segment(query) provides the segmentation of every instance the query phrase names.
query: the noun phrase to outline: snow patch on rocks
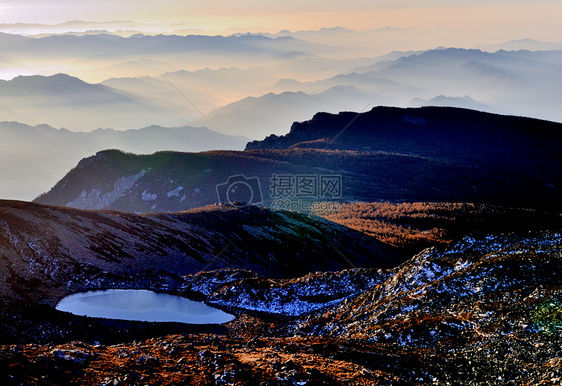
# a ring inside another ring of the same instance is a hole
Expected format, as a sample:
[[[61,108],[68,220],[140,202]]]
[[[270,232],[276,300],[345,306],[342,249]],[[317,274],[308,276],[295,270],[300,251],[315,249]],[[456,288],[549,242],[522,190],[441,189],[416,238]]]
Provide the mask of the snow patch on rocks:
[[[168,192],[166,194],[168,198],[175,197],[179,197],[180,192],[185,188],[181,186],[180,186],[175,189]]]
[[[152,194],[148,192],[146,190],[142,192],[142,200],[146,202],[149,201],[155,201],[158,197],[158,195],[156,194]]]
[[[86,190],[83,190],[78,198],[66,204],[66,206],[79,209],[92,210],[100,210],[108,207],[121,197],[125,196],[126,192],[131,189],[136,182],[145,175],[146,171],[144,169],[132,176],[118,178],[114,184],[114,189],[110,192],[103,193],[100,189],[92,189],[89,194]]]

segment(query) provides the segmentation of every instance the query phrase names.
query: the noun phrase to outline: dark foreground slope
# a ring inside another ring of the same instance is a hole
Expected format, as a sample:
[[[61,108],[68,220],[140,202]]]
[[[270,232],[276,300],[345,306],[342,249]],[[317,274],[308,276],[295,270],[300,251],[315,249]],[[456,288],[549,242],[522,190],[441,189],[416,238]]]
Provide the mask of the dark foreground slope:
[[[250,185],[254,191],[246,200],[262,201],[265,205],[280,204],[287,209],[299,202],[325,201],[362,202],[385,201],[433,201],[499,204],[535,208],[561,208],[562,182],[562,124],[519,117],[509,117],[454,108],[431,108],[405,109],[380,107],[366,113],[317,114],[311,121],[294,124],[290,133],[283,137],[272,136],[261,142],[251,142],[243,152],[176,153],[166,152],[140,156],[107,150],[83,160],[50,191],[35,200],[40,203],[69,206],[85,209],[112,209],[132,212],[179,211],[230,199],[216,190],[218,186],[231,182],[230,177],[239,175],[258,180]],[[315,193],[296,191],[296,182],[289,183],[291,191],[280,194],[273,175],[299,176],[341,176],[340,191],[318,189]]]

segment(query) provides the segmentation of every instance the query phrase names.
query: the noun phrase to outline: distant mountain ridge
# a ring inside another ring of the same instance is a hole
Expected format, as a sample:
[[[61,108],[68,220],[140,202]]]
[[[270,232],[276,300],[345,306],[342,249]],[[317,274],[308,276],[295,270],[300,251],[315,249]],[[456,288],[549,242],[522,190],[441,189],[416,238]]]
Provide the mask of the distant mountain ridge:
[[[493,112],[493,108],[489,106],[478,102],[466,95],[463,97],[447,97],[443,95],[440,95],[435,97],[428,100],[424,100],[419,98],[414,98],[411,102],[413,106],[421,106],[419,107],[428,106],[457,107],[480,111]]]
[[[163,110],[145,95],[135,95],[100,84],[91,84],[63,73],[50,76],[19,76],[8,81],[0,80],[0,121],[16,121],[32,124],[38,124],[47,123],[54,126],[65,127],[77,131],[88,131],[103,127],[115,127],[121,129],[129,129],[156,122],[175,125],[185,122],[185,118],[180,118]]]
[[[63,70],[85,79],[92,79],[95,72],[98,84],[72,82],[60,74],[49,77],[19,77],[0,85],[0,120],[18,121],[32,124],[47,123],[54,126],[83,130],[91,130],[99,127],[128,128],[157,124],[162,126],[195,125],[209,125],[177,92],[176,87],[224,133],[244,135],[254,139],[270,134],[283,134],[293,121],[306,119],[319,111],[335,112],[362,109],[376,97],[377,104],[406,107],[433,104],[477,109],[497,113],[537,117],[561,122],[558,106],[562,96],[559,85],[562,80],[558,70],[562,61],[562,50],[540,51],[498,51],[492,53],[474,49],[441,48],[419,52],[397,52],[374,58],[329,59],[314,53],[327,47],[292,38],[247,35],[231,37],[142,35],[125,38],[104,34],[85,36],[53,36],[42,38],[26,38],[23,45],[34,44],[41,46],[53,40],[88,50],[99,47],[96,53],[70,50],[84,62],[98,63],[99,71],[75,70],[67,67]],[[48,81],[60,84],[48,86],[53,95],[52,100],[45,97],[41,84]],[[151,56],[136,48],[152,45],[158,49]],[[2,53],[16,63],[19,54],[7,49]],[[243,47],[236,59],[232,55],[230,43]],[[213,55],[213,70],[200,70],[210,66],[208,55]],[[21,96],[21,100],[10,100],[12,91]],[[176,52],[180,57],[169,59],[170,52]],[[196,61],[186,68],[184,61]],[[2,99],[3,87],[8,95]],[[232,67],[245,68],[236,72]],[[199,68],[193,72],[184,69]],[[203,47],[208,43],[214,48]]]
[[[316,94],[310,94],[300,91],[295,92],[289,91],[278,93],[270,93],[257,97],[249,97],[214,110],[209,113],[209,119],[219,127],[228,128],[229,132],[236,132],[249,137],[254,137],[266,131],[270,133],[284,133],[291,123],[299,119],[306,119],[318,111],[330,111],[335,112],[353,108],[369,98],[369,95],[353,86],[335,86]]]
[[[0,188],[0,197],[5,198],[31,200],[51,187],[81,159],[102,150],[118,148],[131,153],[150,154],[162,150],[187,151],[203,151],[213,149],[242,149],[249,139],[243,137],[225,136],[202,127],[171,127],[151,126],[140,129],[126,130],[99,129],[88,132],[75,132],[64,129],[56,129],[47,125],[30,126],[16,122],[0,122],[0,164],[12,166],[0,169],[0,179],[4,182]]]
[[[562,42],[546,42],[534,40],[535,39],[526,38],[524,39],[520,39],[512,40],[495,44],[481,44],[475,47],[476,48],[488,51],[493,52],[500,50],[514,51],[521,50],[537,51],[542,50],[542,51],[551,50],[558,50],[562,49]]]
[[[314,81],[299,81],[289,78],[280,79],[268,89],[276,94],[264,93],[260,96],[242,99],[209,112],[211,119],[221,127],[235,129],[242,133],[251,132],[264,135],[267,130],[272,134],[283,134],[291,121],[304,119],[319,111],[334,113],[349,110],[354,111],[375,102],[380,105],[403,107],[434,106],[447,106],[473,109],[507,115],[527,116],[562,122],[558,107],[562,95],[558,86],[562,81],[558,69],[562,59],[562,50],[542,51],[507,51],[487,52],[475,49],[439,48],[420,52],[399,53],[372,59],[371,65],[352,68],[337,75]]]
[[[152,56],[156,54],[179,54],[189,51],[216,52],[220,51],[233,54],[259,54],[264,53],[264,43],[270,43],[265,52],[274,53],[281,53],[295,50],[299,48],[318,49],[321,45],[307,42],[291,37],[273,37],[246,35],[235,36],[177,35],[145,35],[140,33],[127,37],[122,37],[104,33],[79,36],[73,35],[55,35],[36,38],[21,39],[15,44],[6,46],[6,50],[12,55],[27,56],[39,52],[71,57],[86,55],[145,55]]]

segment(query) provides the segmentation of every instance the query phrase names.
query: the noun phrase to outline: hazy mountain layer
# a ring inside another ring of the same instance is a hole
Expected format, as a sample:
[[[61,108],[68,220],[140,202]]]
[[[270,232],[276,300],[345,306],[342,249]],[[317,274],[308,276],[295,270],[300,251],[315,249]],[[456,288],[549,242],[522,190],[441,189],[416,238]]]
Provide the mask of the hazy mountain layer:
[[[227,131],[233,129],[248,136],[261,134],[281,134],[289,123],[286,119],[301,120],[304,116],[313,114],[314,110],[332,112],[366,109],[374,105],[413,107],[428,105],[459,107],[512,115],[527,116],[561,122],[562,118],[557,107],[562,100],[559,86],[562,82],[558,69],[562,59],[562,50],[544,51],[488,52],[455,48],[430,50],[419,53],[405,53],[372,59],[372,64],[364,67],[357,67],[328,78],[311,81],[299,81],[285,77],[269,88],[276,94],[265,94],[259,97],[245,98],[210,112],[211,119]]]
[[[204,128],[186,127],[176,127],[172,128],[152,126],[137,130],[120,131],[108,129],[100,129],[89,132],[74,132],[64,129],[59,130],[46,125],[30,126],[14,122],[0,122],[0,173],[0,179],[4,182],[0,188],[0,197],[14,199],[31,200],[50,188],[81,159],[102,150],[117,148],[127,152],[144,153],[153,153],[160,150],[191,151],[201,151],[213,149],[242,149],[247,142],[247,138],[228,136],[224,137],[219,133]]]
[[[179,116],[170,112],[181,110],[177,106],[174,110],[167,104],[163,110],[162,105],[151,100],[150,95],[143,94],[133,95],[104,85],[87,83],[77,78],[62,74],[50,76],[20,76],[8,81],[0,81],[0,121],[17,121],[35,125],[40,124],[48,124],[59,127],[65,127],[74,131],[89,131],[101,128],[131,129],[157,123],[164,125],[180,125],[186,121],[186,115],[191,114],[192,120],[198,117],[195,111],[184,110],[184,116]]]
[[[92,130],[100,127],[123,129],[150,125],[171,126],[185,125],[210,126],[197,110],[201,111],[224,133],[258,138],[271,134],[284,134],[293,121],[306,119],[319,111],[365,110],[374,105],[402,106],[442,105],[477,109],[504,114],[528,116],[562,122],[558,107],[562,99],[559,70],[562,56],[559,46],[527,42],[535,51],[503,51],[487,52],[475,49],[442,48],[414,52],[412,48],[364,49],[373,44],[367,36],[378,36],[379,45],[385,36],[411,35],[411,31],[384,29],[362,33],[341,29],[327,29],[322,31],[282,32],[278,35],[240,34],[231,36],[179,35],[136,35],[124,37],[107,33],[26,37],[5,34],[1,36],[2,58],[7,67],[0,72],[0,77],[13,80],[0,83],[0,120],[18,121],[28,124],[47,124],[72,130]],[[49,67],[72,76],[13,76],[37,73],[39,67],[44,75],[51,75]],[[341,46],[341,42],[361,36],[355,47]],[[521,44],[515,42],[510,45],[515,49]]]
[[[308,94],[300,91],[296,92],[289,91],[278,94],[271,93],[258,97],[249,97],[214,110],[209,113],[209,118],[214,124],[230,133],[238,133],[250,137],[259,137],[262,133],[273,134],[284,134],[293,122],[307,119],[319,111],[326,111],[334,113],[341,111],[355,110],[359,106],[364,106],[369,98],[368,94],[352,86],[334,87],[317,94]]]

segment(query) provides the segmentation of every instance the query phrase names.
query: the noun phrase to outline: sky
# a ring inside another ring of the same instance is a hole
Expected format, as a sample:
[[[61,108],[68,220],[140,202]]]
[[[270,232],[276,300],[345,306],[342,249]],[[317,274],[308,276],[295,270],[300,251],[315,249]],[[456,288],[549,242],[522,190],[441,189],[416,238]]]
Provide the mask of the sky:
[[[165,25],[174,24],[181,27],[208,30],[224,30],[230,28],[276,30],[286,29],[297,31],[339,26],[357,30],[366,30],[386,27],[440,30],[444,33],[462,36],[474,35],[475,39],[494,41],[528,38],[544,41],[559,41],[562,34],[562,1],[558,0],[351,0],[342,1],[310,0],[261,1],[251,0],[162,0],[60,0],[54,1],[34,0],[12,1],[0,1],[0,23],[32,23],[55,24],[72,20],[100,21],[123,20],[149,24]]]

